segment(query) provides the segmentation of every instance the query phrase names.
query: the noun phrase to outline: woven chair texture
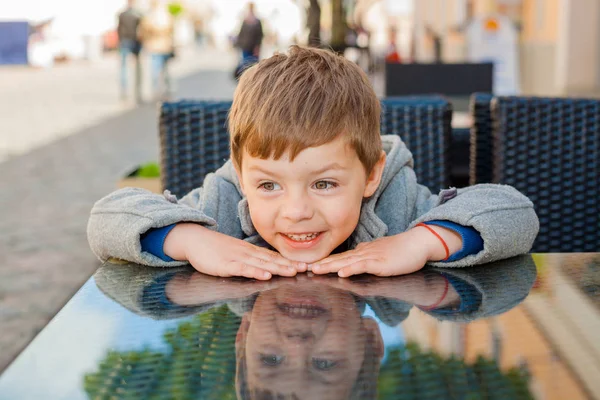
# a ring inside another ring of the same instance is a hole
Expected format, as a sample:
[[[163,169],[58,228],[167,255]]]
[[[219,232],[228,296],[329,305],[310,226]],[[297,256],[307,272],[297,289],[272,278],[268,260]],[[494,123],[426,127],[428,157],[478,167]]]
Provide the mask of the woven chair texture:
[[[515,97],[498,97],[492,101],[493,139],[493,182],[511,185],[529,197],[533,202],[540,220],[540,231],[533,248],[532,252],[598,252],[600,248],[600,100],[583,99]]]
[[[493,96],[487,93],[475,93],[470,97],[469,110],[473,123],[471,129],[470,143],[469,184],[488,183],[492,182],[492,128],[491,103]]]
[[[393,97],[382,100],[381,134],[394,134],[400,136],[413,155],[415,172],[419,183],[425,185],[434,193],[438,193],[440,189],[446,188],[450,182],[449,152],[451,143],[451,129],[452,109],[451,105],[445,98],[435,96],[425,97],[417,96],[413,97]]]

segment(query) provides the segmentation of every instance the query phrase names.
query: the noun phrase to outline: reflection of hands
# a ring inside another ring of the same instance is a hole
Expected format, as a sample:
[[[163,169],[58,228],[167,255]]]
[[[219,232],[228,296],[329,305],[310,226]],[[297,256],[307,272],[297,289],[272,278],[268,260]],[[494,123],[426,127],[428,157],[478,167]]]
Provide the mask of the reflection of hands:
[[[240,276],[262,280],[268,280],[274,275],[293,276],[297,273],[298,263],[288,260],[278,253],[221,233],[213,231],[199,225],[190,223],[180,223],[167,236],[164,243],[164,253],[176,260],[186,260],[198,271],[210,275],[223,277]]]
[[[197,272],[190,274],[179,274],[174,276],[167,284],[165,290],[170,301],[180,305],[195,305],[212,302],[246,297],[260,292],[278,287],[281,281],[280,279],[274,279],[266,281],[252,280],[241,278],[224,278],[212,276]]]
[[[440,308],[457,302],[461,299],[451,284],[447,286],[448,280],[439,273],[419,271],[408,275],[384,278],[366,275],[350,279],[344,279],[333,276],[316,276],[311,279],[338,289],[350,292],[362,297],[382,297],[399,300],[423,307],[434,305]]]

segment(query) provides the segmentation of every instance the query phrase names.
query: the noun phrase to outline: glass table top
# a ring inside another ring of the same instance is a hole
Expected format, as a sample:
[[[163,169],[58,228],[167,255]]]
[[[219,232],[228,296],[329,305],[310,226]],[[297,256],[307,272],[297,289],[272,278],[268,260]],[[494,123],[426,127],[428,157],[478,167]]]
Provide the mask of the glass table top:
[[[294,278],[276,278],[267,282],[205,276],[190,268],[158,269],[128,264],[104,264],[0,377],[0,399],[425,399],[577,399],[600,398],[600,253],[528,255],[470,268],[441,269],[428,267],[414,274],[390,278],[378,278],[365,275],[349,279],[302,274]]]

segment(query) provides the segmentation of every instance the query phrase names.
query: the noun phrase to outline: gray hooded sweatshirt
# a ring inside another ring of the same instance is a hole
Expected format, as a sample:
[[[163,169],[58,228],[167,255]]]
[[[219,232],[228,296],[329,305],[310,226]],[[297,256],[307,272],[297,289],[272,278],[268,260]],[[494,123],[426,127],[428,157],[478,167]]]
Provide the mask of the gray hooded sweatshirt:
[[[539,229],[539,222],[531,201],[515,189],[507,185],[485,184],[459,189],[452,188],[439,191],[439,195],[432,195],[426,187],[418,184],[414,173],[412,155],[397,135],[383,135],[382,142],[387,158],[380,184],[373,196],[364,200],[358,223],[348,242],[351,248],[363,242],[401,233],[421,222],[436,220],[446,220],[465,226],[470,226],[479,232],[484,243],[484,250],[455,261],[431,263],[442,267],[461,267],[490,262],[526,253],[530,250]],[[93,207],[88,224],[88,239],[92,250],[100,260],[118,259],[151,266],[164,267],[179,266],[186,263],[178,261],[167,262],[141,249],[140,236],[149,230],[181,222],[198,223],[210,229],[259,245],[268,245],[257,233],[251,220],[247,200],[243,195],[231,159],[223,167],[205,177],[203,186],[190,192],[179,201],[167,191],[161,196],[142,189],[128,188],[118,190],[99,200]]]

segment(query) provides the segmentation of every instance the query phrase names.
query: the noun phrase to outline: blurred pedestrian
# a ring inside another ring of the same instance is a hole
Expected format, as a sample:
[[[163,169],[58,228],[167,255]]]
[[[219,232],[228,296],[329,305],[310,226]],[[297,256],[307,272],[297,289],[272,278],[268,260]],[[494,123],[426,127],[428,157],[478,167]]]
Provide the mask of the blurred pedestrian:
[[[141,14],[134,8],[135,4],[135,0],[128,0],[126,9],[118,15],[118,21],[117,32],[119,44],[119,50],[121,58],[120,74],[121,96],[123,100],[127,99],[128,87],[128,70],[127,66],[129,57],[133,55],[135,62],[135,94],[137,103],[141,103],[141,65],[140,58],[141,44],[137,34],[138,28],[141,18]]]
[[[442,63],[442,41],[441,37],[432,27],[428,25],[425,29],[427,37],[430,39],[433,46],[433,53],[435,63]]]
[[[261,44],[264,36],[261,21],[256,15],[254,2],[250,2],[248,5],[248,10],[241,27],[235,43],[242,53],[241,57],[241,61],[236,70],[235,75],[237,79],[243,70],[255,63],[258,62],[259,58]]]
[[[320,47],[321,45],[320,29],[321,29],[320,23],[321,15],[321,8],[318,0],[309,0],[309,5],[307,11],[307,20],[306,24],[309,31],[308,38],[308,45],[312,47]]]
[[[398,51],[396,38],[397,34],[397,31],[395,27],[390,27],[388,34],[388,47],[385,59],[386,63],[401,63],[402,61]]]
[[[150,54],[152,85],[154,95],[160,97],[169,95],[171,91],[171,83],[168,68],[169,61],[175,54],[173,33],[174,29],[174,23],[173,18],[166,7],[161,0],[152,0],[150,12],[141,19],[138,34],[144,48]],[[161,92],[161,77],[162,79],[163,90]]]

